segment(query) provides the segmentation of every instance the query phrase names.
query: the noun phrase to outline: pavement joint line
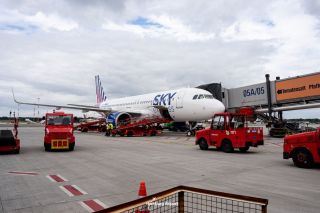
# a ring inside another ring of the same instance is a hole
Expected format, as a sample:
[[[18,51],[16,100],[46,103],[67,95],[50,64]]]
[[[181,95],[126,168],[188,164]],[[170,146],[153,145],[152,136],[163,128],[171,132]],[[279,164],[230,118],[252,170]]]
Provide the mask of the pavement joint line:
[[[11,171],[7,173],[9,173],[9,174],[24,175],[32,175],[30,176],[40,175],[38,173],[34,172],[25,172],[15,171]]]
[[[79,204],[89,212],[94,212],[108,208],[106,207],[108,206],[104,204],[104,203],[97,199],[91,199],[93,200],[80,201]]]

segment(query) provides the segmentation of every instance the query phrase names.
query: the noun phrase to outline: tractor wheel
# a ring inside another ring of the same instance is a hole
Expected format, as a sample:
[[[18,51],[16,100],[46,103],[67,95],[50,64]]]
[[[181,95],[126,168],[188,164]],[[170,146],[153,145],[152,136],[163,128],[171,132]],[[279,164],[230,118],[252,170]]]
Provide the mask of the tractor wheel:
[[[231,142],[228,140],[223,140],[221,149],[223,149],[221,150],[227,153],[230,153],[234,151],[234,149]]]
[[[189,137],[194,135],[192,131],[190,130],[187,131],[187,136]]]
[[[299,149],[295,151],[292,156],[293,161],[296,166],[302,168],[311,168],[313,164],[313,158],[309,151],[308,151],[304,149]]]
[[[73,151],[75,146],[75,143],[71,143],[73,144],[69,144],[69,151]]]
[[[244,147],[239,148],[240,152],[243,152],[244,153],[248,151],[250,147],[248,146]]]
[[[202,138],[202,139],[199,140],[198,143],[201,150],[207,150],[208,149],[208,145],[206,140]]]
[[[51,151],[51,144],[44,144],[45,151]]]

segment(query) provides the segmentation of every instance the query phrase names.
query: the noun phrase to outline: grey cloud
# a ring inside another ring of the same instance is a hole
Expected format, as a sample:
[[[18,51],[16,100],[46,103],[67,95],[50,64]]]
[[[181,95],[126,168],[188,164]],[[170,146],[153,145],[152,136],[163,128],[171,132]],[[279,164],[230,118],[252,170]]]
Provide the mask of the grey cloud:
[[[56,31],[12,34],[0,31],[0,87],[1,113],[5,114],[12,105],[10,86],[14,87],[19,98],[30,101],[40,97],[42,103],[53,103],[64,104],[68,103],[91,104],[95,103],[95,95],[94,76],[99,73],[108,98],[115,98],[182,87],[191,86],[214,82],[219,83],[228,88],[237,87],[258,83],[265,81],[265,74],[270,73],[272,78],[279,76],[283,78],[294,74],[299,70],[301,74],[314,71],[319,67],[317,44],[308,47],[309,53],[308,62],[313,62],[308,65],[301,62],[301,58],[306,58],[306,54],[300,49],[291,63],[301,63],[299,69],[290,67],[290,64],[282,67],[268,65],[274,65],[273,57],[281,51],[279,47],[285,43],[281,38],[258,40],[243,40],[225,41],[219,33],[227,27],[240,20],[251,20],[258,21],[269,20],[270,10],[273,1],[251,1],[245,4],[234,1],[182,1],[75,1],[42,1],[38,4],[27,1],[8,1],[2,2],[2,6],[9,10],[16,9],[23,13],[33,14],[39,11],[50,14],[55,13],[64,18],[70,18],[80,24],[81,28],[67,32],[60,32]],[[179,20],[196,32],[216,32],[218,37],[204,41],[181,42],[173,38],[151,37],[140,37],[133,33],[107,30],[102,30],[101,25],[107,20],[111,20],[117,23],[124,23],[137,17],[159,16],[163,14]],[[32,109],[23,107],[26,113],[31,113]]]

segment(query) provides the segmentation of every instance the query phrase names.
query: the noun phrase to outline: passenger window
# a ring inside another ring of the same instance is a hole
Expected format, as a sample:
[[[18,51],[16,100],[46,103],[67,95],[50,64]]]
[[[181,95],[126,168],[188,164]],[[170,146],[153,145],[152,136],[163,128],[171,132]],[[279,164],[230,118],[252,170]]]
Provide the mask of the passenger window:
[[[204,97],[204,95],[199,95],[198,99],[203,99]]]
[[[193,100],[197,99],[198,95],[194,95]]]

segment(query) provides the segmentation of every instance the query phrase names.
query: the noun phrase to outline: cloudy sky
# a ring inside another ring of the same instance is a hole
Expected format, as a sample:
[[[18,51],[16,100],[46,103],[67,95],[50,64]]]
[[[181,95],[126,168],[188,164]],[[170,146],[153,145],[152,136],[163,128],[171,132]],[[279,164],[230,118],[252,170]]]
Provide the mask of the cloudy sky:
[[[320,71],[320,0],[283,0],[249,0],[245,1],[233,0],[217,0],[213,1],[203,0],[84,0],[0,0],[0,115],[8,115],[10,110],[18,110],[13,102],[10,88],[14,88],[16,96],[21,100],[37,102],[38,97],[41,103],[64,104],[68,103],[91,104],[95,102],[94,75],[99,74],[109,98],[114,98],[188,86],[197,86],[204,83],[221,82],[224,87],[231,88],[264,82],[266,73],[270,74],[273,81],[277,75],[283,78]],[[320,117],[320,110],[309,110],[298,113],[288,113],[288,117]],[[33,107],[20,106],[20,116],[33,116]],[[41,113],[47,110],[42,108]]]

